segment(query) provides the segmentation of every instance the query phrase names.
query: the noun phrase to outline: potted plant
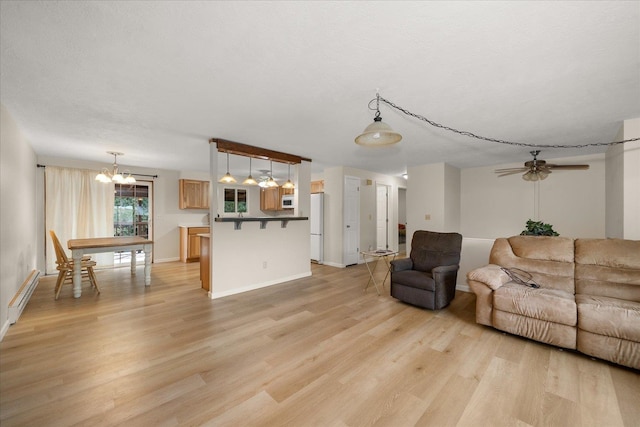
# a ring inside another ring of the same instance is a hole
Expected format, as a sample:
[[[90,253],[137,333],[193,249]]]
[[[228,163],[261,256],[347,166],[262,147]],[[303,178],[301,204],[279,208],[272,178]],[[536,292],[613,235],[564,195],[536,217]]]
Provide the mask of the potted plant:
[[[553,226],[549,224],[544,223],[540,221],[532,221],[530,218],[526,223],[526,228],[519,234],[522,235],[545,236],[558,236],[560,234],[553,230]]]

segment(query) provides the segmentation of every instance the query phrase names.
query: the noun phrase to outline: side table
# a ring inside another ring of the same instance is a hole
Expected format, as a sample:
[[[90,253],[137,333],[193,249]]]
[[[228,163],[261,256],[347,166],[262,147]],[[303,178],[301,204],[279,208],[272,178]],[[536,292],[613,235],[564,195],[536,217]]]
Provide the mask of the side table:
[[[386,267],[386,271],[385,276],[382,282],[382,286],[384,289],[384,283],[389,275],[391,270],[391,261],[394,260],[398,253],[397,251],[387,250],[373,250],[369,251],[361,251],[365,264],[369,273],[369,279],[364,290],[366,291],[372,281],[379,296],[380,294],[380,290],[377,282],[374,276],[374,273],[381,259],[384,260]],[[374,260],[369,261],[370,257]]]

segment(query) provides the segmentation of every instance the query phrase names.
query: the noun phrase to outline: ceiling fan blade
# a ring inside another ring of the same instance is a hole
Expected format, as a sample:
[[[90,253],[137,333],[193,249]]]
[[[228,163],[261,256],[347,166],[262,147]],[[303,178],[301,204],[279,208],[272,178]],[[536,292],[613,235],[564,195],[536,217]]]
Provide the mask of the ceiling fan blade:
[[[550,165],[546,165],[546,167],[555,169],[574,170],[585,170],[589,169],[589,165],[560,165],[548,164]]]
[[[502,172],[497,176],[500,177],[521,173],[524,172],[525,172],[529,169],[526,169],[522,170],[517,170],[506,172]],[[496,173],[499,173],[497,170]]]
[[[521,167],[517,168],[511,168],[497,169],[494,171],[495,173],[512,172],[525,172],[529,170],[529,168],[525,167]]]

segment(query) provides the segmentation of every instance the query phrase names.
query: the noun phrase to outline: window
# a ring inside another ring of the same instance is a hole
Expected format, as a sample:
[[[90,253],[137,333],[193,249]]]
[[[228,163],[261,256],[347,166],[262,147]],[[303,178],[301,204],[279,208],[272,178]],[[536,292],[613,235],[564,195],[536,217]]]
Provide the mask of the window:
[[[115,184],[114,210],[113,214],[114,236],[140,236],[149,239],[151,238],[151,222],[152,214],[151,210],[152,182],[138,182],[135,184]],[[131,262],[131,251],[114,252],[114,264],[119,264]],[[144,260],[144,253],[139,250],[136,260]]]
[[[224,188],[224,213],[242,213],[247,212],[247,191],[244,189]]]

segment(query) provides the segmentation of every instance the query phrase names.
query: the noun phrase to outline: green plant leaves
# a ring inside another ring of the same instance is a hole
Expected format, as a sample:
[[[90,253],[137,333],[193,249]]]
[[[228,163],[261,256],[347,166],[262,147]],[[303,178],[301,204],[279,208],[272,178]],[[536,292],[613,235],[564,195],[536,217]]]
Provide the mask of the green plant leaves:
[[[544,223],[540,221],[533,221],[529,219],[526,224],[526,228],[519,234],[522,235],[547,236],[559,236],[559,233],[553,230],[553,226],[549,224]]]

